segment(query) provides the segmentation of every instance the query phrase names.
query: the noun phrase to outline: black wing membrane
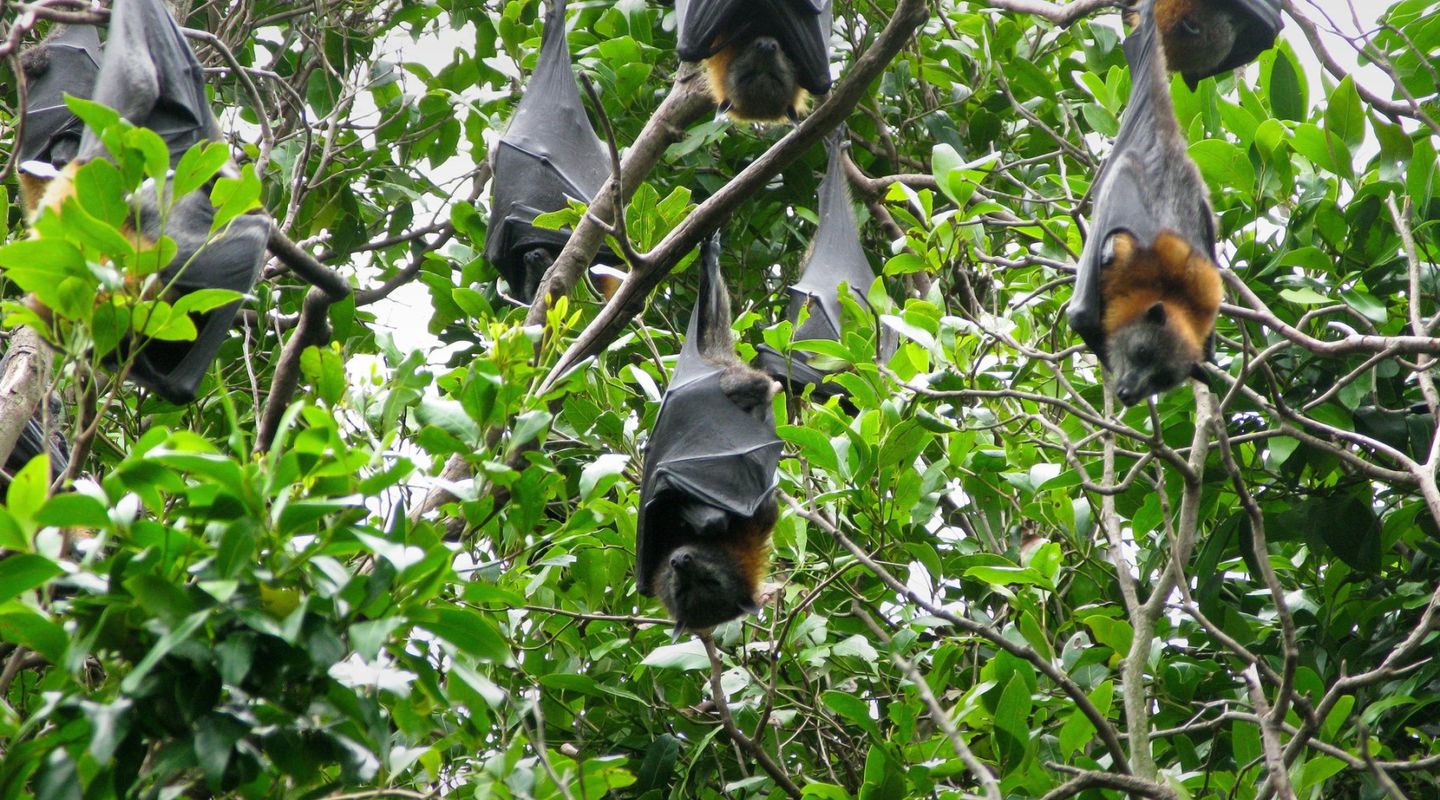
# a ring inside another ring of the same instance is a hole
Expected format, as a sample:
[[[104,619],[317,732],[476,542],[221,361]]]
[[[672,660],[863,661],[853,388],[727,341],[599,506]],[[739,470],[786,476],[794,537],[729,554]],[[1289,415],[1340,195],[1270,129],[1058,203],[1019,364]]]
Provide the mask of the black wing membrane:
[[[93,99],[118,111],[126,120],[154,131],[166,141],[173,165],[192,145],[209,140],[219,141],[221,135],[207,99],[203,69],[162,0],[123,0],[114,6],[100,70],[94,89]],[[93,131],[87,131],[81,151],[87,157],[104,155],[104,148]]]
[[[793,332],[793,340],[839,340],[842,327],[842,309],[839,293],[841,283],[847,284],[855,300],[864,308],[869,308],[865,296],[875,279],[875,274],[861,244],[858,224],[844,172],[844,140],[838,135],[827,139],[828,167],[819,189],[819,226],[810,251],[801,269],[800,279],[789,289],[791,296],[789,316],[792,322],[798,319],[802,308],[809,307],[810,317]],[[810,365],[808,354],[794,352],[789,359],[767,346],[760,345],[754,365],[784,384],[791,393],[798,393],[806,386],[815,386],[811,397],[822,402],[830,397],[845,394],[840,385],[822,382],[825,372]],[[894,338],[881,331],[881,359],[887,359],[894,349]]]
[[[1236,38],[1230,52],[1213,71],[1202,74],[1187,74],[1183,76],[1192,86],[1200,79],[1233,70],[1254,60],[1259,54],[1272,47],[1283,25],[1280,0],[1213,0],[1217,2],[1226,2],[1235,9]]]
[[[702,269],[699,294],[670,385],[666,390],[646,454],[637,527],[637,582],[641,594],[654,594],[653,578],[662,558],[675,548],[682,525],[694,535],[725,535],[728,516],[752,517],[771,497],[776,487],[776,472],[782,448],[769,407],[759,417],[732,402],[720,387],[724,366],[704,357],[700,349],[701,335],[712,324],[730,325],[730,312],[724,298],[718,262],[718,243],[714,238],[702,247]]]
[[[91,25],[73,25],[45,42],[45,69],[28,84],[24,118],[25,124],[19,151],[20,162],[35,160],[49,163],[58,169],[72,161],[78,153],[84,130],[83,123],[67,107],[64,100],[66,94],[86,99],[91,97],[99,68],[101,46],[97,30]]]
[[[758,35],[773,35],[796,67],[799,84],[814,95],[824,94],[831,86],[830,67],[830,37],[832,25],[832,0],[677,0],[678,55],[684,61],[700,61],[722,50],[735,39]]]
[[[1153,19],[1153,2],[1147,0],[1142,10],[1142,22],[1122,45],[1131,71],[1132,87],[1113,150],[1095,183],[1092,224],[1079,260],[1076,282],[1068,313],[1069,324],[1105,364],[1103,277],[1106,241],[1114,234],[1123,232],[1133,236],[1140,247],[1150,248],[1162,231],[1171,230],[1215,262],[1215,239],[1211,209],[1202,191],[1177,191],[1172,176],[1179,172],[1169,160],[1190,157],[1167,146],[1178,127],[1165,73],[1159,67],[1163,52]]]
[[[570,56],[565,25],[565,0],[556,0],[546,17],[538,63],[509,124],[497,144],[494,157],[493,194],[485,253],[486,259],[500,272],[513,292],[529,302],[524,255],[539,248],[556,255],[569,238],[571,231],[533,227],[535,216],[565,208],[571,198],[589,204],[610,176],[609,153],[594,131],[580,98]],[[602,253],[599,261],[613,260]]]
[[[130,123],[152,129],[166,141],[173,167],[190,147],[203,141],[220,141],[220,130],[206,98],[203,70],[162,0],[127,0],[116,2],[92,99],[119,111]],[[140,232],[153,239],[165,234],[177,241],[178,255],[161,273],[168,286],[182,293],[211,287],[249,293],[258,278],[269,233],[269,221],[261,216],[241,216],[216,236],[209,233],[215,214],[207,186],[179,200],[166,214],[162,212],[152,191],[137,202]],[[130,378],[176,404],[193,401],[200,383],[225,340],[241,303],[236,302],[197,317],[197,339],[183,342],[146,341],[139,346]],[[87,130],[80,149],[83,157],[104,156],[105,148],[95,133]]]

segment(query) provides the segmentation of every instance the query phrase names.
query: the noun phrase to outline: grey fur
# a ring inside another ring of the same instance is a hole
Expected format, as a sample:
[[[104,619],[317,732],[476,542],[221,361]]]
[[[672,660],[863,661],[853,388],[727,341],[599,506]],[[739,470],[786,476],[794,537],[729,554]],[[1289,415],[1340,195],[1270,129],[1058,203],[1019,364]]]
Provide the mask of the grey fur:
[[[725,78],[724,92],[734,114],[745,119],[768,120],[797,117],[795,102],[799,89],[795,66],[774,37],[760,36],[735,46],[739,48],[731,60]]]

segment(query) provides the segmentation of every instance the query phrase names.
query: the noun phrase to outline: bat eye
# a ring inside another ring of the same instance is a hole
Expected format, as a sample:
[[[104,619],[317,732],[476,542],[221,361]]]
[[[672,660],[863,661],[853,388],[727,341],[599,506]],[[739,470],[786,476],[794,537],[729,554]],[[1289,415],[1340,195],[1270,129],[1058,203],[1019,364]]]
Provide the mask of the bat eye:
[[[1178,22],[1176,29],[1181,33],[1187,36],[1196,36],[1200,35],[1201,31],[1200,27],[1189,17],[1185,17]]]

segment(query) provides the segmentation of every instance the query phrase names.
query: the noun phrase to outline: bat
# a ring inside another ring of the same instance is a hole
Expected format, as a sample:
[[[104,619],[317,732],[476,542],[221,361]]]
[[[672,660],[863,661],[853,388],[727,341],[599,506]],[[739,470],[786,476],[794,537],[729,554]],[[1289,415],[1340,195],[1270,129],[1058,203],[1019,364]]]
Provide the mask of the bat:
[[[798,120],[808,94],[823,95],[831,86],[829,41],[832,24],[832,0],[677,0],[678,56],[685,61],[707,61],[709,86],[720,111],[737,120],[760,121]]]
[[[24,125],[18,153],[20,163],[39,162],[58,170],[70,163],[78,154],[84,126],[64,103],[65,94],[90,99],[98,71],[101,47],[96,29],[88,24],[58,28],[41,43],[21,53],[21,64],[27,86]],[[22,167],[18,172],[22,198],[27,216],[34,214],[45,189],[45,179],[33,171]]]
[[[192,145],[222,139],[218,124],[207,102],[203,69],[162,0],[124,0],[113,7],[109,29],[92,92],[92,100],[117,110],[130,123],[151,129],[166,142],[172,168]],[[253,215],[239,217],[217,236],[209,235],[215,212],[206,186],[180,200],[164,214],[153,189],[139,192],[134,199],[134,228],[152,244],[163,234],[176,241],[178,255],[160,272],[164,283],[177,295],[210,287],[249,293],[258,278],[270,229],[268,219]],[[121,347],[120,356],[135,355],[129,379],[177,405],[192,401],[203,378],[225,340],[242,302],[238,301],[196,317],[197,337],[192,341],[132,341]],[[73,170],[86,161],[109,154],[96,132],[86,129],[81,137],[77,156],[46,188],[43,205],[58,208],[65,196],[73,191]]]
[[[1107,369],[1116,395],[1127,406],[1176,386],[1189,377],[1202,378],[1201,363],[1212,354],[1214,326],[1223,292],[1216,259],[1213,213],[1198,169],[1189,156],[1169,93],[1164,56],[1157,32],[1154,1],[1148,0],[1140,12],[1140,24],[1123,44],[1132,75],[1132,88],[1112,154],[1096,180],[1092,227],[1079,260],[1077,279],[1068,314],[1069,322]]]
[[[568,240],[571,231],[539,228],[532,224],[536,216],[566,208],[571,198],[589,204],[611,175],[609,155],[589,121],[578,92],[565,29],[565,0],[556,0],[546,15],[538,64],[509,123],[496,146],[493,164],[493,195],[484,257],[497,269],[517,298],[531,303],[542,276]],[[615,258],[602,252],[596,260],[611,261]]]
[[[779,514],[774,494],[781,443],[776,433],[771,398],[780,387],[766,375],[738,362],[731,333],[731,310],[718,263],[718,236],[702,245],[702,266],[697,300],[672,379],[664,396],[645,457],[637,526],[637,586],[642,595],[659,597],[676,621],[675,636],[686,630],[704,630],[756,610],[759,584],[768,567],[769,536]]]
[[[876,277],[861,244],[859,230],[843,165],[846,145],[840,134],[827,138],[828,167],[819,189],[819,226],[801,269],[800,279],[789,288],[791,299],[788,318],[793,322],[799,319],[801,308],[809,307],[810,317],[793,332],[793,340],[840,340],[843,313],[838,290],[842,282],[848,284],[852,295],[862,307],[868,307],[865,295]],[[754,365],[780,382],[793,394],[800,394],[806,386],[813,386],[811,398],[823,403],[831,396],[845,396],[845,390],[837,384],[823,381],[826,372],[811,365],[808,354],[796,351],[787,357],[765,345],[759,345]],[[882,335],[881,356],[885,360],[894,349],[893,338]]]
[[[1272,47],[1283,25],[1280,0],[1157,0],[1154,13],[1170,70],[1179,72],[1192,90],[1204,78],[1233,70],[1252,61],[1262,52]]]

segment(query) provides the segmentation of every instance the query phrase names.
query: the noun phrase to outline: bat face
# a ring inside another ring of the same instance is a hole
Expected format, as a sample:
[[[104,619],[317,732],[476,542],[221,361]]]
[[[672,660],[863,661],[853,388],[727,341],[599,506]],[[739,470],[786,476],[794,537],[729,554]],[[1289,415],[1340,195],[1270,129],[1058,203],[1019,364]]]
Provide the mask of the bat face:
[[[1222,295],[1218,270],[1205,255],[1195,250],[1181,237],[1167,231],[1159,235],[1153,247],[1143,249],[1130,233],[1121,232],[1109,236],[1104,248],[1105,352],[1115,394],[1126,406],[1176,387],[1195,372],[1206,356],[1207,344],[1213,332]]]
[[[1282,26],[1279,0],[1155,0],[1155,21],[1163,42],[1166,60],[1170,69],[1181,73],[1192,90],[1201,79],[1243,66],[1272,46]]]
[[[708,58],[737,40],[773,37],[797,67],[801,85],[817,95],[829,90],[829,40],[833,19],[832,0],[677,0],[677,52],[682,60],[694,62]]]
[[[711,543],[696,541],[675,548],[657,574],[656,592],[675,620],[677,629],[704,630],[757,610],[755,595],[757,588],[754,577],[746,572],[743,564],[724,548]]]
[[[735,120],[765,122],[798,118],[805,99],[805,92],[798,84],[795,66],[776,38],[768,36],[761,36],[740,41],[713,57],[709,63],[712,89],[715,93],[720,107]]]

